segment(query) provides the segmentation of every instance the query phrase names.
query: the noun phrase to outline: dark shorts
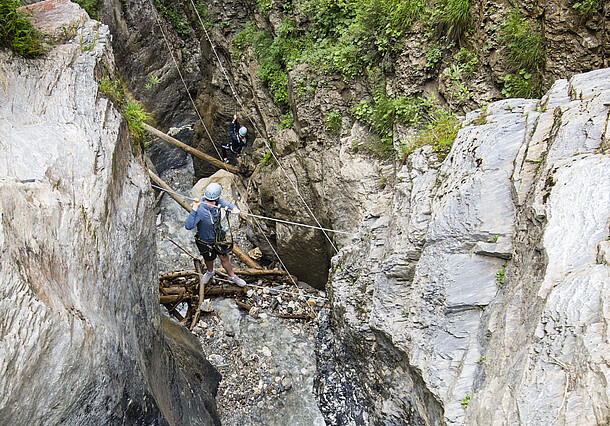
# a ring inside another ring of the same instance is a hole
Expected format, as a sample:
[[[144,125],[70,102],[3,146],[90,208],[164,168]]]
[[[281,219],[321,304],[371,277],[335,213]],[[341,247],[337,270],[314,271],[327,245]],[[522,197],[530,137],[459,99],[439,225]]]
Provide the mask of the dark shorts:
[[[213,243],[208,243],[203,241],[196,237],[195,240],[196,245],[200,253],[203,257],[205,261],[211,261],[215,260],[218,255],[227,255],[229,250],[231,250],[232,246],[227,246],[224,251]]]

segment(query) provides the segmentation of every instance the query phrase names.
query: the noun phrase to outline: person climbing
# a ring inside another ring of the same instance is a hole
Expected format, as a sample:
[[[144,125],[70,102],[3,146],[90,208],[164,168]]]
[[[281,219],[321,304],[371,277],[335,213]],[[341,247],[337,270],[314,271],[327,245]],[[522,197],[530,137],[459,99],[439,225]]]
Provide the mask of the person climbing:
[[[235,274],[228,254],[232,248],[232,242],[226,242],[226,234],[221,225],[221,208],[225,208],[234,214],[239,214],[240,210],[236,206],[221,199],[222,187],[217,183],[211,183],[205,188],[204,196],[201,200],[193,199],[192,208],[185,222],[185,229],[190,230],[197,226],[195,241],[197,247],[204,260],[207,269],[202,280],[203,284],[207,284],[214,275],[214,261],[218,255],[222,265],[229,276],[229,280],[240,287],[246,286],[246,282]]]
[[[230,140],[226,142],[221,145],[223,160],[226,164],[228,161],[227,150],[231,150],[234,154],[239,155],[244,146],[247,144],[246,134],[247,136],[247,127],[241,126],[237,120],[237,115],[235,114],[229,126],[229,130]],[[237,133],[235,129],[239,129]]]

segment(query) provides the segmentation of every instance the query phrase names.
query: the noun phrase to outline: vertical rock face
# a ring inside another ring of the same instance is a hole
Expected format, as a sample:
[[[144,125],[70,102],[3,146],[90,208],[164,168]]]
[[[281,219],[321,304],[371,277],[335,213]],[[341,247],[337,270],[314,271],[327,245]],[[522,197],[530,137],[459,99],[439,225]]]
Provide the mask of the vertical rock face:
[[[203,357],[197,342],[159,314],[156,286],[156,264],[150,189],[143,164],[132,155],[127,127],[119,113],[99,91],[93,74],[114,68],[107,27],[88,19],[84,11],[71,2],[58,0],[32,5],[35,21],[46,23],[43,29],[57,44],[40,60],[24,60],[5,51],[0,52],[0,223],[0,342],[0,424],[216,424],[214,394],[220,377]]]
[[[325,415],[331,424],[442,424],[479,424],[513,422],[529,424],[605,424],[609,421],[608,364],[608,287],[610,280],[607,239],[610,232],[610,159],[607,154],[610,89],[610,68],[558,81],[541,102],[514,99],[493,103],[486,110],[469,114],[448,158],[440,165],[426,148],[414,153],[398,173],[393,192],[365,214],[359,238],[334,258],[329,285],[331,312],[319,335],[317,389]]]

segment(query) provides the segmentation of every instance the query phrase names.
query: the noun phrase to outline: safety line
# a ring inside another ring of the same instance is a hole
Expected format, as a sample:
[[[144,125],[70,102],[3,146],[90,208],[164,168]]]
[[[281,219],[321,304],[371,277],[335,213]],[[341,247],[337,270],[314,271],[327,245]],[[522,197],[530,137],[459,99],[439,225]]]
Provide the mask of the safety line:
[[[291,281],[292,281],[294,285],[297,285],[292,275],[288,270],[286,266],[283,262],[276,250],[273,246],[260,225],[257,220],[253,216],[253,221],[256,225],[263,236],[280,262],[283,268],[289,273],[289,277]]]
[[[161,23],[158,16],[158,12],[157,11],[156,20],[158,25],[161,31],[162,35],[174,64],[187,93],[188,96],[198,117],[204,128],[221,162],[223,159],[221,154],[213,140],[200,114],[192,97],[180,70],[172,50],[163,30]],[[154,10],[157,9],[150,3]]]
[[[329,229],[301,223],[268,217],[251,213],[248,213],[240,210],[240,214],[257,218],[274,221],[276,222],[293,225],[304,227],[312,229],[317,229],[329,232],[344,234],[349,235],[354,235],[356,234],[345,231]],[[172,190],[168,190],[153,184],[151,186],[165,192],[170,192],[189,200],[193,200],[193,198],[177,192]],[[222,209],[221,207],[209,206],[207,207]]]
[[[292,180],[267,141],[256,125],[248,114],[245,114],[257,133],[262,137],[263,141],[282,171],[293,187],[295,191],[305,206],[307,210],[322,231],[329,242],[336,252],[338,252],[337,248],[330,238],[305,200],[299,191],[297,183]],[[244,111],[246,110],[242,102],[236,93],[225,69],[212,41],[194,4],[193,0],[190,0],[200,22],[201,26],[222,70],[236,100]]]

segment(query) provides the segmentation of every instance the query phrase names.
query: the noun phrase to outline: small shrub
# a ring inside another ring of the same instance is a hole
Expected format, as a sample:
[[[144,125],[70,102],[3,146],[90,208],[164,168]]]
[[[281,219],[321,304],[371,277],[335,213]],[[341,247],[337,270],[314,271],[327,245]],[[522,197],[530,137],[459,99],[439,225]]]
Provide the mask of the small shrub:
[[[143,122],[148,119],[148,115],[144,110],[142,106],[139,102],[130,100],[126,98],[126,92],[124,84],[117,80],[113,80],[108,77],[102,77],[98,83],[99,90],[109,98],[127,121],[131,136],[132,146],[140,145],[147,150],[146,141],[146,130],[144,129]]]
[[[272,8],[272,4],[271,0],[256,0],[257,5],[259,10],[263,16],[268,17],[270,12]]]
[[[601,4],[601,0],[581,0],[583,1],[578,1],[572,6],[583,18],[587,18],[591,16],[600,9]]]
[[[460,402],[461,405],[463,409],[466,409],[472,396],[471,394],[467,394]]]
[[[108,77],[102,77],[98,83],[99,90],[108,97],[120,108],[124,102],[125,96],[125,91],[124,86],[121,82],[117,80],[113,80]]]
[[[497,286],[500,287],[501,287],[504,285],[505,281],[505,266],[507,265],[503,265],[501,269],[497,271],[495,277]]]
[[[10,48],[20,55],[26,58],[35,58],[41,55],[45,50],[43,43],[41,34],[34,28],[28,19],[27,13],[16,11],[21,5],[20,0],[0,0],[0,46]]]
[[[157,76],[151,75],[150,74],[148,82],[145,85],[146,89],[152,89],[152,87],[158,85],[160,82],[159,78]]]
[[[460,127],[460,122],[453,114],[442,109],[437,109],[433,113],[430,121],[426,128],[420,131],[411,142],[403,147],[403,153],[407,155],[417,148],[426,145],[431,145],[433,150],[438,154],[439,160],[444,160],[451,148]]]
[[[329,135],[339,135],[341,128],[341,123],[342,117],[340,113],[336,111],[333,111],[326,116],[326,120],[325,129]]]
[[[182,0],[176,2],[165,0],[155,0],[154,3],[159,13],[169,21],[176,32],[179,36],[184,37],[190,35],[193,31],[188,21],[177,8],[177,5],[181,7],[183,5]]]
[[[148,148],[145,146],[146,136],[146,130],[144,129],[143,122],[148,119],[148,116],[140,103],[136,101],[126,100],[122,111],[124,116],[127,121],[130,132],[135,142],[142,144],[145,149]]]
[[[435,45],[430,45],[425,54],[426,58],[426,62],[425,69],[431,69],[435,68],[437,64],[440,60],[442,56],[442,50]]]
[[[277,128],[279,130],[287,129],[292,127],[293,125],[293,120],[292,115],[289,111],[280,117],[281,119],[280,123]]]
[[[445,34],[449,40],[455,41],[459,41],[463,35],[469,28],[471,24],[471,12],[470,7],[471,0],[441,0],[433,19],[438,23],[439,31]]]
[[[461,68],[465,76],[469,76],[473,74],[478,63],[478,58],[476,52],[467,49],[462,47],[454,57],[457,62],[461,65]]]
[[[271,151],[267,151],[259,163],[261,167],[265,167],[273,163],[274,161],[274,159]]]

